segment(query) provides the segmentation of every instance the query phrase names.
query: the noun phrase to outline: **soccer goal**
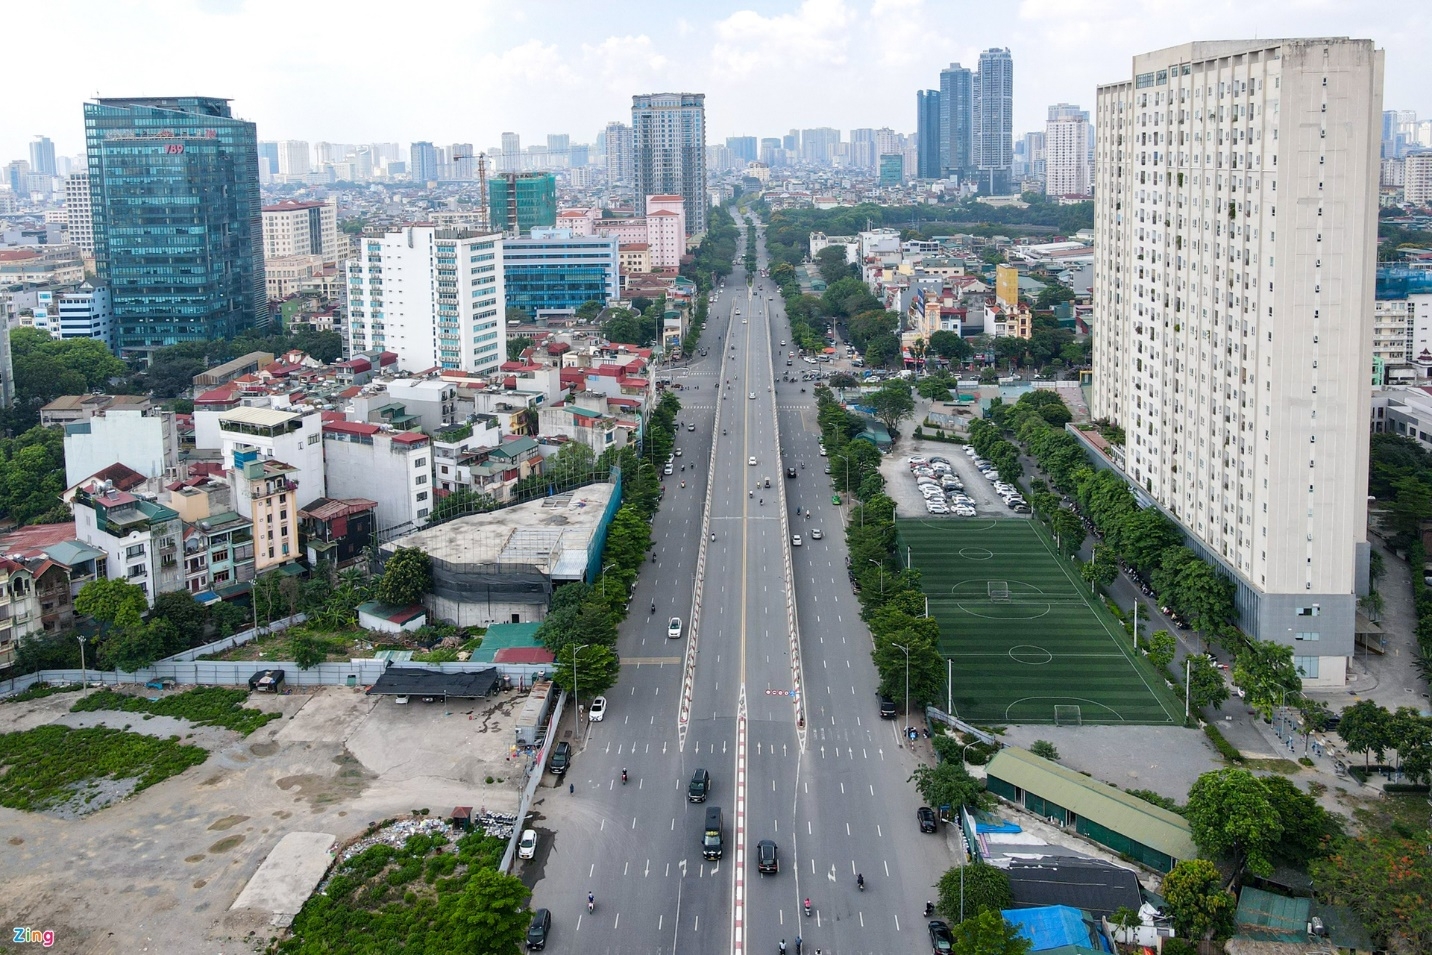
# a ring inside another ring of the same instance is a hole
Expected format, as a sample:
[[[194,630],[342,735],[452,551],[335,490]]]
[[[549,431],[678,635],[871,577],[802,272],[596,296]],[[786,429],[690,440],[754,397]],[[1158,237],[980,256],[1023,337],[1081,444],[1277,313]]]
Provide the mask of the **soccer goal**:
[[[987,595],[990,600],[996,602],[1008,602],[1010,599],[1010,593],[1008,581],[1004,580],[991,580],[987,582]]]
[[[1054,723],[1058,726],[1082,726],[1081,705],[1054,705]]]

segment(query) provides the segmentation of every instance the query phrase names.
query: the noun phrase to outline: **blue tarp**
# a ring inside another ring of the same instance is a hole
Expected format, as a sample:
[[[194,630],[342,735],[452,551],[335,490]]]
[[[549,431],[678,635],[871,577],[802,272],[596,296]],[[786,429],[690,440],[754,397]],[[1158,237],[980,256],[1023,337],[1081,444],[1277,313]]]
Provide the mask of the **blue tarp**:
[[[1083,911],[1067,906],[1059,905],[1033,908],[1011,909],[1002,911],[1003,918],[1017,929],[1020,934],[1032,942],[1030,953],[1036,953],[1071,945],[1085,946],[1103,951],[1110,951],[1106,942],[1097,931],[1091,918],[1087,919]]]

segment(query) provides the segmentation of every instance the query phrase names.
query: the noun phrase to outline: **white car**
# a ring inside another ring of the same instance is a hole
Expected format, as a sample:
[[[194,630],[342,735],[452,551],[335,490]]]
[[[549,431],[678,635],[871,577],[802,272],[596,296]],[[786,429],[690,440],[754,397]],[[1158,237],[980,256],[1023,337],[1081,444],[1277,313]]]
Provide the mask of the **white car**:
[[[664,466],[663,472],[665,475],[669,475],[673,474],[673,466],[669,463]]]
[[[792,536],[792,546],[802,546],[803,541],[801,535],[796,534]]]
[[[684,454],[680,448],[676,448],[674,452],[674,457],[680,457]]]
[[[743,324],[747,324],[748,322],[748,320],[743,318],[742,323]]]
[[[823,533],[820,529],[816,528],[811,531],[811,535],[812,539],[817,540],[823,539]]]
[[[679,639],[682,635],[682,620],[678,617],[671,617],[668,626],[668,638],[673,639]]]
[[[753,400],[756,398],[756,394],[754,392],[750,392],[748,395],[749,399]]]
[[[748,457],[748,465],[753,466],[757,465],[757,460],[755,456]]]
[[[960,505],[952,508],[953,515],[967,517],[975,517],[977,512],[973,506],[964,505]]]
[[[827,452],[823,445],[819,449],[819,456],[824,457],[828,457]]]
[[[588,717],[591,722],[599,722],[603,721],[607,702],[604,696],[597,696],[592,702],[588,712]]]
[[[519,843],[517,855],[519,859],[526,860],[530,860],[534,858],[537,842],[537,835],[534,829],[526,829],[522,833]]]

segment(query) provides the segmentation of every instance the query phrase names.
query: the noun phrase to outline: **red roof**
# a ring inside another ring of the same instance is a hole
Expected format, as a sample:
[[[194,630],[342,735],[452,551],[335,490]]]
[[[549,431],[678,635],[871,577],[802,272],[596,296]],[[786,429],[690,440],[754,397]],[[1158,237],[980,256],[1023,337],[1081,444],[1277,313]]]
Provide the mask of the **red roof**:
[[[609,406],[627,408],[637,408],[642,404],[639,400],[631,398],[613,396],[608,398],[607,402]]]
[[[356,386],[352,386],[338,393],[337,397],[344,399],[350,399],[360,394],[361,394],[362,389]]]
[[[648,213],[648,217],[663,216],[678,217],[680,214],[667,210],[659,210]]]
[[[321,412],[321,421],[325,424],[332,422],[338,422],[345,421],[346,417],[343,412],[335,410],[326,410]]]
[[[212,404],[228,404],[236,400],[235,395],[236,387],[231,382],[222,386],[203,393],[195,401],[195,405]]]
[[[377,433],[381,430],[379,426],[373,424],[343,420],[325,421],[322,429],[327,432],[370,436]]]
[[[543,647],[506,647],[496,651],[494,658],[494,663],[551,665],[555,658],[553,652]]]
[[[395,433],[392,437],[392,441],[396,443],[416,445],[428,443],[429,439],[427,435],[420,432],[401,432]]]
[[[644,388],[648,387],[648,382],[645,378],[631,377],[621,378],[619,384],[625,388]]]
[[[40,556],[43,548],[76,539],[76,523],[72,520],[64,523],[33,525],[19,528],[0,537],[0,552],[28,557]]]
[[[649,201],[653,199],[660,201],[684,201],[682,196],[673,194],[663,194],[661,195],[648,196]]]
[[[40,253],[33,251],[20,249],[22,250],[0,250],[0,262],[13,262],[26,261],[40,257]]]
[[[526,363],[519,360],[510,360],[503,362],[500,366],[500,370],[505,372],[516,371],[520,370],[526,367]]]

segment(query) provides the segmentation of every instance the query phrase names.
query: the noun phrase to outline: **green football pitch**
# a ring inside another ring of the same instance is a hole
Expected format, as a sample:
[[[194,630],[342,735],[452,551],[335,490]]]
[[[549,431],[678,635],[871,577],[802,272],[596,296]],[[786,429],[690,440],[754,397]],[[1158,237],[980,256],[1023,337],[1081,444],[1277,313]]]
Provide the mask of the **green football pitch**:
[[[1045,530],[1035,520],[897,520],[900,545],[922,576],[922,587],[941,630],[940,651],[953,662],[953,714],[975,724],[1082,723],[1181,724],[1184,707],[1147,661],[1133,650],[1127,633],[1078,576],[1073,562],[1059,558]]]

